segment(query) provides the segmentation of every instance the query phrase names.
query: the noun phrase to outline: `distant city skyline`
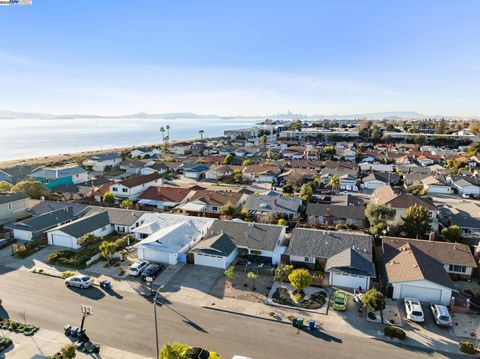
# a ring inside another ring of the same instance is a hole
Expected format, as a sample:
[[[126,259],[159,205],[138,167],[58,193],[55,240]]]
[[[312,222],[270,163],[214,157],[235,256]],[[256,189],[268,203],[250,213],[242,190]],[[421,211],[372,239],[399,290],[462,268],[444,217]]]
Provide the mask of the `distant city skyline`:
[[[43,0],[26,7],[0,7],[0,22],[8,36],[3,36],[0,45],[0,110],[65,114],[69,113],[115,115],[142,112],[152,113],[189,112],[229,116],[238,115],[252,116],[291,112],[306,114],[345,114],[399,111],[416,111],[427,115],[480,116],[479,92],[480,70],[480,29],[477,21],[480,5],[477,1],[405,1],[399,2],[373,1],[247,1],[226,3],[221,1],[149,2],[85,1],[80,2]]]

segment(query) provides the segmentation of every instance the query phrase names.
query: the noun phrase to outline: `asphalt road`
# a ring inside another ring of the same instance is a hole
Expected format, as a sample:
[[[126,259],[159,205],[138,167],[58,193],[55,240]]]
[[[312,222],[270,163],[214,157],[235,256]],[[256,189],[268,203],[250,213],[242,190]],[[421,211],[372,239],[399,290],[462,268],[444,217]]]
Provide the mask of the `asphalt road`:
[[[218,352],[225,358],[230,358],[235,354],[249,356],[256,359],[301,358],[429,358],[434,357],[443,358],[447,356],[402,347],[376,340],[319,331],[314,335],[308,332],[298,331],[289,325],[176,303],[164,305],[158,308],[158,320],[161,343],[176,341],[185,342],[195,346],[202,346]],[[61,280],[20,270],[12,271],[0,265],[0,296],[4,304],[0,311],[0,315],[38,325],[44,328],[61,332],[67,323],[79,326],[81,321],[80,304],[91,305],[94,309],[94,315],[86,319],[87,333],[93,341],[110,346],[144,355],[154,357],[155,347],[153,313],[153,305],[149,300],[132,293],[120,293],[108,294],[97,288],[83,290],[66,288]]]

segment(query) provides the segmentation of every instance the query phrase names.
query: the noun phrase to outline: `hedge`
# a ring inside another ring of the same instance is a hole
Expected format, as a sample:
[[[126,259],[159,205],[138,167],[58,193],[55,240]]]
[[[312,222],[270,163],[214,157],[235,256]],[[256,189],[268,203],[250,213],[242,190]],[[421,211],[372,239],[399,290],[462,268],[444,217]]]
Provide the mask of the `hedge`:
[[[9,337],[0,336],[0,353],[5,350],[13,344],[13,343],[12,339],[8,338]]]
[[[30,336],[36,333],[39,329],[39,327],[35,325],[32,325],[26,324],[12,320],[8,319],[5,319],[0,321],[0,329],[12,331],[16,333],[22,333],[26,336]]]
[[[392,338],[397,338],[403,340],[406,338],[406,332],[401,329],[397,327],[391,326],[387,326],[389,327],[385,327],[384,331],[384,335],[389,337]]]
[[[460,342],[459,345],[460,350],[465,353],[468,354],[476,354],[477,351],[476,350],[473,344],[469,342]]]

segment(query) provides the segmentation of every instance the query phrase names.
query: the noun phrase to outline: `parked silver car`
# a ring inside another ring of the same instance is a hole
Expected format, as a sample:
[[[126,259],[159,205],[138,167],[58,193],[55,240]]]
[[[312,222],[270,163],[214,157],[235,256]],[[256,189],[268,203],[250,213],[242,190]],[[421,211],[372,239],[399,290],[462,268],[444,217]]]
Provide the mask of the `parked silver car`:
[[[412,298],[405,298],[404,300],[406,313],[409,320],[420,323],[424,322],[424,314],[420,303],[418,299]]]
[[[447,307],[443,305],[433,304],[431,304],[430,307],[431,310],[434,318],[435,323],[440,326],[443,326],[448,327],[452,326],[452,319],[449,312]]]
[[[149,262],[147,261],[137,261],[130,266],[128,274],[131,276],[139,276],[143,271],[149,264]]]
[[[90,276],[83,275],[79,274],[81,275],[75,275],[66,279],[64,281],[67,287],[76,287],[84,289],[88,288],[93,285],[93,280]]]

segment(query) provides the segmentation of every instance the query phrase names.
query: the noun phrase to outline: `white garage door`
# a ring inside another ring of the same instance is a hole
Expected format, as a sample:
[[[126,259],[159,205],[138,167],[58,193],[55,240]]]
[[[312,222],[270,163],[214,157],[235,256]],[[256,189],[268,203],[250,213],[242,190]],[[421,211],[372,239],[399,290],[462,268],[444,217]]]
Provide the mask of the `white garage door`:
[[[32,240],[32,233],[27,231],[14,229],[13,231],[13,235],[15,239],[28,241]]]
[[[138,255],[139,259],[144,260],[155,262],[164,263],[169,263],[169,254],[170,253],[161,251],[142,248],[139,248],[138,253]]]
[[[354,288],[356,289],[360,287],[365,290],[368,289],[368,277],[362,276],[357,276],[348,274],[340,273],[331,273],[332,279],[332,285],[334,286],[350,288]]]
[[[440,303],[441,301],[442,290],[438,289],[408,285],[401,284],[400,298],[404,298],[408,297],[415,298],[423,302],[431,302]]]
[[[224,259],[222,258],[195,253],[194,256],[194,261],[195,265],[200,265],[214,267],[219,268],[226,269],[224,263]]]
[[[57,234],[53,234],[51,235],[52,241],[52,245],[67,247],[71,248],[75,248],[75,244],[73,238],[68,236]]]

